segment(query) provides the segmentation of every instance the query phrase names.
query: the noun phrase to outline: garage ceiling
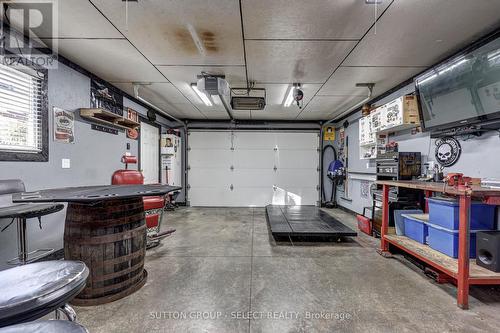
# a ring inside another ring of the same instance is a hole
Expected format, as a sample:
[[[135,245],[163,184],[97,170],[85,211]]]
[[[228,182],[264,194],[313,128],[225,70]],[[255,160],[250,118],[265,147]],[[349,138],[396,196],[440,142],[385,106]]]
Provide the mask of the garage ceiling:
[[[59,0],[59,36],[41,36],[49,44],[57,39],[59,53],[69,59],[131,94],[133,82],[145,83],[140,90],[140,95],[178,117],[188,119],[228,119],[222,105],[205,106],[189,86],[202,71],[225,75],[231,86],[245,86],[248,80],[268,90],[267,109],[260,111],[234,111],[236,119],[310,120],[329,119],[341,113],[366,97],[367,89],[354,87],[357,82],[375,82],[374,97],[381,94],[483,35],[499,27],[500,2],[496,0],[392,0],[384,0],[378,6],[367,4],[362,0],[209,0],[143,0],[133,1],[109,0]],[[304,83],[305,99],[303,108],[281,106],[293,82]],[[196,46],[193,35],[197,36],[202,48]]]

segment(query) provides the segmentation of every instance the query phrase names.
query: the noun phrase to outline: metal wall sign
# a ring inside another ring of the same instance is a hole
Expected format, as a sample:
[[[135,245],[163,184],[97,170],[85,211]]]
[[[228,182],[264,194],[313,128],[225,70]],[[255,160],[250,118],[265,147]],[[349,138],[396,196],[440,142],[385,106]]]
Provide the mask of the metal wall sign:
[[[95,124],[91,124],[91,129],[94,130],[103,132],[115,135],[118,135],[118,130],[110,128]]]
[[[53,114],[54,118],[53,125],[53,135],[54,141],[58,142],[67,143],[75,143],[74,129],[74,125],[75,121],[74,112],[55,107],[53,107]]]
[[[455,138],[451,137],[444,137],[436,141],[435,156],[437,162],[443,167],[449,167],[453,165],[457,162],[460,157],[461,153],[461,146],[459,142]]]

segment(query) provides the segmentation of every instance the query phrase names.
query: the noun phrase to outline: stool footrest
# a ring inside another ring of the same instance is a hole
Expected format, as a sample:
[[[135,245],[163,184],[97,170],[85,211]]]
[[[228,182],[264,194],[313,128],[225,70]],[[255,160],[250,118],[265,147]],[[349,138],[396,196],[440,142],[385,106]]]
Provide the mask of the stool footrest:
[[[27,257],[26,262],[23,262],[19,257],[13,258],[6,262],[10,265],[15,265],[15,266],[27,264],[38,260],[44,257],[48,256],[54,252],[55,252],[55,249],[51,248],[47,248],[45,249],[38,249],[27,253]]]

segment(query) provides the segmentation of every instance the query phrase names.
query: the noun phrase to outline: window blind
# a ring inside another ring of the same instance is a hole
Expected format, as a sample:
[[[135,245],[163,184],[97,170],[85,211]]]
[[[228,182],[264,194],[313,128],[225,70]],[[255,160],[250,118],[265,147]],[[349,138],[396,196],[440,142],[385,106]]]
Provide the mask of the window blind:
[[[0,64],[0,151],[22,152],[27,153],[39,153],[42,149],[42,87],[43,79],[24,73],[23,71]]]

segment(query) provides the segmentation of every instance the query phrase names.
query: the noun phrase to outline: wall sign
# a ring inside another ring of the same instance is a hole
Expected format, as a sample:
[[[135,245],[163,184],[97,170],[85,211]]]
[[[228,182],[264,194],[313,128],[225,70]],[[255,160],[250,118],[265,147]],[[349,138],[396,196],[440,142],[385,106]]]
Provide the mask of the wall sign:
[[[361,180],[360,183],[360,194],[361,198],[367,199],[370,195],[370,185],[369,181],[365,180]]]
[[[326,126],[323,131],[324,135],[324,140],[327,141],[334,141],[335,139],[335,127],[331,126]]]
[[[134,140],[137,140],[139,137],[139,133],[138,129],[134,129],[136,128],[132,129],[128,129],[126,130],[126,134],[127,138]]]
[[[118,135],[118,131],[119,130],[110,128],[95,124],[91,124],[91,129],[94,130],[103,132],[111,134]]]
[[[458,160],[461,154],[461,147],[459,141],[452,137],[444,137],[436,141],[435,156],[438,163],[443,167],[449,167],[455,164]]]
[[[55,142],[68,143],[74,143],[75,139],[74,134],[74,123],[75,119],[73,111],[68,111],[60,108],[54,107],[53,110],[53,136]]]

